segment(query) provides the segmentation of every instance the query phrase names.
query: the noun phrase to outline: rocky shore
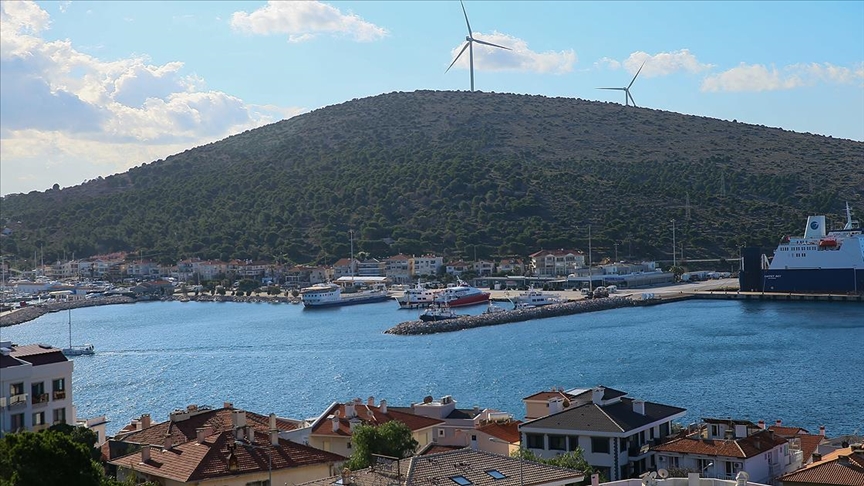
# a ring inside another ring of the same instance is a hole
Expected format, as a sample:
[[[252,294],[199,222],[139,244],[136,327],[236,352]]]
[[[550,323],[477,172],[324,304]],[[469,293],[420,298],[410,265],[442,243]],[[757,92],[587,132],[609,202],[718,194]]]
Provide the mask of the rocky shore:
[[[595,311],[634,306],[634,302],[626,297],[613,297],[609,298],[576,301],[533,308],[510,310],[483,314],[472,316],[463,316],[452,319],[426,322],[417,320],[403,322],[385,331],[386,334],[407,335],[416,335],[458,331],[472,328],[518,322],[536,319],[562,316]]]
[[[120,296],[113,296],[96,299],[92,299],[78,300],[66,302],[53,302],[40,305],[36,305],[20,308],[11,312],[5,313],[0,317],[0,327],[10,326],[19,324],[30,321],[50,312],[57,312],[65,310],[103,305],[135,303],[136,299],[130,297]]]

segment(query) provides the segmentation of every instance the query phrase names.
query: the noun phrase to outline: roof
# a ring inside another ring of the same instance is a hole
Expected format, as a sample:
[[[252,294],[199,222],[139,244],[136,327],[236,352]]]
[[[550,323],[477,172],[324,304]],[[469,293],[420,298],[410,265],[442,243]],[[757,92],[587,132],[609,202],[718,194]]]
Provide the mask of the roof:
[[[364,424],[373,425],[380,425],[395,420],[403,423],[413,432],[444,423],[442,420],[426,417],[388,408],[386,413],[382,413],[381,408],[377,406],[354,402],[356,416],[349,418],[346,413],[345,404],[338,403],[331,406],[323,415],[327,419],[319,420],[313,426],[311,434],[316,435],[343,436],[347,437],[351,435],[351,418],[355,418]],[[339,425],[338,430],[334,432],[332,426],[332,417],[338,413]]]
[[[199,413],[181,421],[167,421],[158,423],[139,431],[134,431],[117,439],[128,442],[163,446],[166,435],[170,435],[172,444],[178,444],[196,440],[197,434],[196,429],[211,426],[215,433],[232,430],[232,413],[235,408],[221,408]],[[246,411],[246,424],[253,427],[258,431],[265,432],[269,431],[269,417]],[[297,425],[293,422],[278,418],[276,418],[276,428],[281,431],[287,431],[297,429]]]
[[[656,452],[668,452],[684,454],[698,454],[710,456],[741,458],[750,458],[771,450],[778,446],[788,442],[786,439],[767,430],[763,430],[747,437],[736,439],[704,439],[699,435],[692,435],[675,439],[652,448]]]
[[[809,434],[809,432],[805,429],[798,427],[778,426],[774,425],[767,428],[773,431],[777,434],[786,437],[790,437],[795,436],[801,434]]]
[[[767,429],[779,435],[788,439],[797,439],[799,443],[803,456],[803,464],[809,463],[813,453],[817,450],[819,445],[826,437],[822,435],[809,434],[806,429],[795,427],[772,426]]]
[[[602,406],[592,402],[575,407],[568,408],[561,412],[550,415],[526,422],[521,428],[542,428],[584,432],[588,433],[593,432],[624,433],[660,421],[671,419],[677,415],[684,413],[687,409],[645,401],[645,415],[633,411],[633,399],[621,397],[620,401]]]
[[[32,344],[30,345],[13,345],[8,356],[3,355],[0,359],[0,368],[22,365],[21,361],[27,362],[35,366],[63,362],[67,362],[68,360],[60,348],[56,348],[48,345],[38,344]]]
[[[491,422],[476,428],[477,430],[512,444],[520,442],[521,440],[520,434],[518,428],[522,421],[510,421],[505,423]]]
[[[417,451],[416,455],[423,455],[436,454],[461,449],[466,446],[446,445],[441,445],[435,442],[431,442]]]
[[[527,397],[524,397],[523,400],[546,401],[550,399],[558,397],[563,398],[573,398],[573,396],[561,391],[545,391],[536,393]]]
[[[602,399],[604,401],[612,400],[616,398],[625,396],[628,393],[600,385],[598,386],[604,389],[604,393]],[[569,390],[568,394],[580,399],[591,399],[594,390],[589,388],[584,390]]]
[[[150,458],[147,462],[142,461],[142,451],[138,451],[109,462],[110,464],[134,470],[140,473],[181,482],[200,481],[223,476],[231,476],[268,471],[268,461],[272,456],[272,470],[276,470],[345,461],[345,457],[282,439],[277,446],[271,446],[268,434],[256,432],[256,448],[236,443],[233,452],[238,462],[239,472],[228,471],[229,446],[235,444],[233,431],[224,431],[209,436],[200,443],[194,440],[167,449],[151,447]]]
[[[378,465],[374,468],[352,471],[347,482],[338,476],[305,483],[297,486],[328,486],[336,484],[349,486],[375,486],[394,483],[410,486],[423,485],[460,486],[454,478],[461,476],[464,484],[470,486],[562,485],[580,482],[585,479],[583,472],[527,461],[520,461],[520,459],[467,448],[413,457],[390,464],[385,467]],[[498,479],[490,473],[497,473]]]
[[[800,483],[839,486],[859,486],[864,484],[864,453],[858,452],[853,453],[851,447],[837,450],[825,455],[821,461],[815,462],[799,470],[782,476],[777,479],[785,484]]]

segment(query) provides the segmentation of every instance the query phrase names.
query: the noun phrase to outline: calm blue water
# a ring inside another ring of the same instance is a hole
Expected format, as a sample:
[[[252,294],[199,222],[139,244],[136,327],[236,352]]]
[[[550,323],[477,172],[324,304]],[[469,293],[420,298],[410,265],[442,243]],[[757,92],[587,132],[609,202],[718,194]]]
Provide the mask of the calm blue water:
[[[97,355],[75,358],[73,395],[79,417],[108,414],[110,435],[134,418],[149,412],[155,420],[165,420],[170,411],[193,403],[220,406],[225,401],[259,413],[301,418],[316,416],[333,401],[372,396],[401,407],[428,396],[452,395],[460,407],[492,407],[524,417],[523,397],[554,386],[587,387],[601,384],[628,392],[633,397],[688,408],[685,424],[706,417],[777,420],[815,432],[824,424],[830,436],[864,431],[864,380],[860,369],[864,355],[864,305],[843,303],[786,303],[715,301],[689,301],[645,308],[622,309],[426,336],[390,336],[382,332],[399,322],[416,318],[420,311],[399,310],[395,302],[308,311],[300,305],[276,304],[154,302],[75,309],[72,313],[75,344],[94,343]],[[61,311],[18,326],[0,328],[0,338],[23,344],[44,343],[62,347],[68,343],[67,313]]]

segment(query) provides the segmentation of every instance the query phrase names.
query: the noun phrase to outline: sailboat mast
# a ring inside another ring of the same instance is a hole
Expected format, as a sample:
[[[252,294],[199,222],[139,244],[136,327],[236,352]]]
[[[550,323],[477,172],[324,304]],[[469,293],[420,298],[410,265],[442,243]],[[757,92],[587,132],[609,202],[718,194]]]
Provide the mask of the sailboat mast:
[[[69,309],[68,312],[68,318],[69,346],[70,351],[72,348],[72,340],[71,319],[71,309]]]

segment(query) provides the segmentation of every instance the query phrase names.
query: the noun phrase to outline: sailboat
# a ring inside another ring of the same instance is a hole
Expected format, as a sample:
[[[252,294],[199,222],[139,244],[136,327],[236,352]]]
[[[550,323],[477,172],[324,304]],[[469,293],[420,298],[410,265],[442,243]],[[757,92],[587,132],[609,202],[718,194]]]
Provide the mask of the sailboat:
[[[72,343],[72,332],[71,313],[71,309],[69,309],[69,317],[68,321],[69,333],[69,347],[62,349],[62,353],[67,357],[71,356],[92,355],[96,353],[93,344],[89,344],[73,346]]]

